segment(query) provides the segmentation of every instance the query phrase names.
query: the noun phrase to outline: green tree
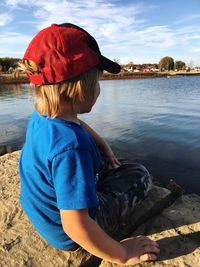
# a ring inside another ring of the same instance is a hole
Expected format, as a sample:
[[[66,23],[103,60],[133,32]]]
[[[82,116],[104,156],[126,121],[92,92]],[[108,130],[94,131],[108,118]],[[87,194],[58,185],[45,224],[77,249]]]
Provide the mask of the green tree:
[[[4,66],[3,67],[3,70],[6,71],[11,67],[15,67],[20,60],[19,58],[15,58],[3,57],[5,58],[0,58],[0,65]]]
[[[172,57],[166,56],[167,57],[163,57],[160,61],[159,64],[159,68],[162,70],[167,70],[165,71],[174,70],[174,59]]]
[[[181,61],[175,61],[175,69],[179,71],[180,70],[181,70],[185,69],[186,65],[185,62]]]

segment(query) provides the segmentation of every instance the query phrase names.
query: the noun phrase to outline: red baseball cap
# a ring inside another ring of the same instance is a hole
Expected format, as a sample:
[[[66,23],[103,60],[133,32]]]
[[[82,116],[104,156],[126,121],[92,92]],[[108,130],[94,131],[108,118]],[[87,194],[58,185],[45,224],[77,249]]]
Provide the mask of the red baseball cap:
[[[41,73],[35,74],[28,72],[26,73],[33,84],[52,84],[73,78],[81,74],[94,67],[113,73],[119,73],[121,69],[120,65],[101,55],[97,42],[90,34],[83,29],[71,23],[65,23],[60,25],[54,24],[40,31],[31,41],[24,55],[23,60],[31,60],[38,65]]]

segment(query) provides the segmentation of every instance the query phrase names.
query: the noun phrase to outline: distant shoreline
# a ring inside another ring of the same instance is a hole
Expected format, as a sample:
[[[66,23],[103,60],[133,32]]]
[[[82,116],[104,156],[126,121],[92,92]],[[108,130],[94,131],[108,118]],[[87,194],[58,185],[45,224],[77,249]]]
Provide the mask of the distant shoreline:
[[[11,74],[0,74],[0,84],[14,84],[12,83],[16,84],[23,83],[28,83],[30,82],[28,78],[25,74],[21,75],[18,77],[13,77],[13,75]]]
[[[200,72],[178,72],[172,71],[174,72],[122,72],[118,74],[109,74],[107,73],[103,75],[102,80],[106,80],[123,79],[136,79],[153,78],[164,78],[168,77],[169,78],[179,76],[185,76],[200,75]]]
[[[179,76],[187,76],[200,75],[200,72],[144,72],[122,72],[118,74],[111,74],[105,73],[101,79],[102,80],[114,80],[133,79],[160,78],[164,78],[168,77],[169,78]],[[30,83],[29,79],[24,74],[19,76],[18,78],[14,77],[12,77],[12,74],[0,74],[0,84],[13,84],[13,83],[17,84],[22,83]]]

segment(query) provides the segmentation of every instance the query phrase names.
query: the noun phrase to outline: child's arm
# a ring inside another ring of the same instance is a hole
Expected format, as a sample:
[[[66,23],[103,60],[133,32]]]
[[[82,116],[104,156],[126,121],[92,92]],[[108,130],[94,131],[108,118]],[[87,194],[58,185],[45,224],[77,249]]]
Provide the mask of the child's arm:
[[[79,120],[81,124],[93,138],[95,142],[99,147],[109,162],[112,167],[117,167],[121,165],[120,163],[114,154],[111,148],[107,142],[96,132],[87,124],[81,120],[79,118]]]
[[[107,235],[98,225],[93,219],[89,217],[87,208],[80,210],[60,210],[63,228],[65,232],[69,237],[86,250],[90,253],[100,258],[110,261],[114,263],[123,264],[129,265],[130,264],[134,265],[143,261],[156,260],[157,258],[155,254],[159,254],[159,248],[157,243],[153,241],[148,238],[143,236],[132,238],[127,239],[120,242],[116,241]]]

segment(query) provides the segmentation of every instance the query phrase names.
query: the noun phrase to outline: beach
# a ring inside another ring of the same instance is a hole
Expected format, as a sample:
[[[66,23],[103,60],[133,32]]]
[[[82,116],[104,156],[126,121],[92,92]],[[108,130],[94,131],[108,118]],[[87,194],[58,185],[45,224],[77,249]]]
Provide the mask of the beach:
[[[0,203],[1,207],[0,218],[0,267],[21,267],[25,266],[34,267],[59,267],[66,266],[70,267],[85,266],[97,266],[106,267],[117,266],[105,261],[100,261],[96,258],[85,252],[77,253],[58,250],[50,246],[47,242],[42,239],[32,226],[20,206],[19,202],[20,184],[18,172],[18,159],[21,151],[12,152],[0,157]],[[159,260],[155,263],[150,262],[143,265],[144,266],[164,267],[169,266],[183,267],[187,266],[196,267],[200,266],[200,196],[193,194],[178,197],[172,204],[171,199],[171,194],[169,190],[156,186],[149,196],[136,211],[137,216],[134,215],[132,219],[127,224],[120,236],[135,235],[145,234],[158,242],[161,248],[161,254]],[[146,224],[146,220],[150,219]]]

